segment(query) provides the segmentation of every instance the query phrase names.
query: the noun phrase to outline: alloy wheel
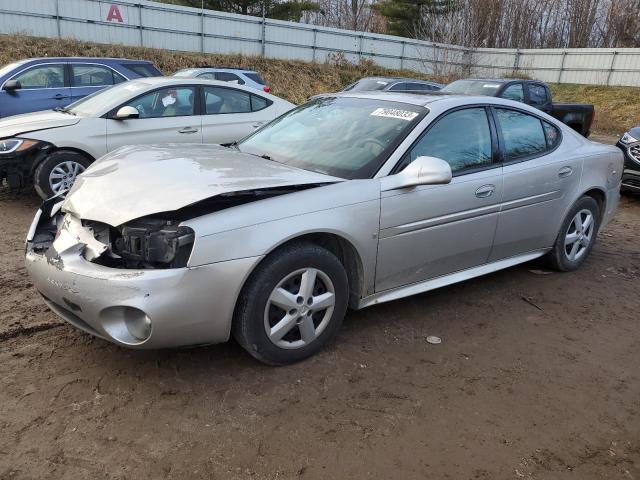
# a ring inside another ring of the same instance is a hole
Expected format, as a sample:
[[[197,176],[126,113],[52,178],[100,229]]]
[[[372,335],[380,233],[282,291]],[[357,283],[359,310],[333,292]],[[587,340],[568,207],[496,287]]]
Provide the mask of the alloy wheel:
[[[590,246],[593,236],[595,224],[593,213],[587,209],[583,209],[576,214],[570,223],[565,235],[564,248],[565,254],[568,260],[575,262],[584,256]]]
[[[56,194],[66,191],[71,188],[77,176],[85,170],[85,167],[80,163],[73,161],[64,161],[54,167],[49,176],[49,184],[52,191]]]
[[[328,276],[319,269],[311,268],[306,268],[295,271],[279,281],[267,300],[264,313],[264,325],[268,338],[278,347],[288,349],[302,348],[310,344],[324,331],[331,320],[336,300],[334,285]]]

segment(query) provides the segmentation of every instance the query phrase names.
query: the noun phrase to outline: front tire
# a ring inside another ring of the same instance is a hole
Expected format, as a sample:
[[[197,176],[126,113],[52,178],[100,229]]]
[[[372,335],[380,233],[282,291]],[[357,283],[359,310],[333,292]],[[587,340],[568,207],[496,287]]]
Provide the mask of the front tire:
[[[80,153],[71,151],[60,150],[52,153],[45,158],[37,167],[34,173],[34,185],[38,194],[42,199],[46,199],[70,189],[77,176],[81,173],[91,164],[91,160],[86,156]]]
[[[565,272],[575,270],[583,264],[593,247],[598,233],[600,216],[600,208],[596,200],[588,196],[584,196],[579,199],[569,212],[563,223],[555,243],[548,255],[549,262],[554,269]]]
[[[343,265],[335,255],[322,247],[311,243],[295,243],[284,247],[268,256],[250,277],[238,300],[233,322],[233,334],[239,344],[258,360],[267,364],[280,365],[300,361],[316,353],[333,338],[341,326],[348,304],[348,279]]]

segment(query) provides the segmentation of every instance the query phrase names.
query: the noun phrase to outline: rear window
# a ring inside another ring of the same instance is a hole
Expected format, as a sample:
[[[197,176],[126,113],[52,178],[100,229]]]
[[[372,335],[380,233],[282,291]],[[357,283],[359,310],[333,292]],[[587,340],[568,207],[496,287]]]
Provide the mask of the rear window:
[[[154,65],[150,64],[125,64],[126,68],[136,73],[142,77],[149,77],[162,76],[162,74]]]
[[[261,85],[266,85],[266,83],[261,76],[257,73],[246,73],[245,71],[244,75],[248,78],[257,83]]]
[[[478,95],[495,96],[502,83],[482,80],[458,80],[448,85],[441,89],[441,92],[445,92],[457,94]]]
[[[391,84],[394,80],[389,80],[377,78],[375,79],[363,79],[345,88],[344,91],[371,91],[382,90]]]

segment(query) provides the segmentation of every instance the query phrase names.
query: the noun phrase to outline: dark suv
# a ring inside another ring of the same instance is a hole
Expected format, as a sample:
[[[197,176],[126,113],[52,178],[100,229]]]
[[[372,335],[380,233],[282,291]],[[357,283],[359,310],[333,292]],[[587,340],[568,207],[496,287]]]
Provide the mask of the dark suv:
[[[0,118],[19,114],[65,107],[73,102],[108,86],[137,78],[163,75],[152,62],[138,60],[99,58],[62,58],[41,58],[18,61],[0,68]]]
[[[616,145],[624,152],[625,159],[622,180],[622,191],[640,193],[640,126],[631,129],[622,136]]]

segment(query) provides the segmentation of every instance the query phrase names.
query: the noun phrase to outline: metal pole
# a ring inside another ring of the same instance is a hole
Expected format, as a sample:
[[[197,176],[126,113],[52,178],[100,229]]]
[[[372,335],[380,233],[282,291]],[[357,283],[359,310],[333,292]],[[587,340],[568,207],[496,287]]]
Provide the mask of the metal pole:
[[[610,67],[607,78],[606,85],[609,86],[610,84],[611,77],[614,70],[614,67],[616,56],[619,53],[616,51],[614,51],[612,55],[612,59]]]
[[[59,0],[56,0],[55,6],[56,16],[57,30],[57,34],[58,38],[61,38],[61,31],[59,5]]]
[[[400,59],[400,68],[401,70],[404,69],[404,61],[406,42],[404,41],[402,41],[402,47]]]
[[[265,1],[263,0],[262,3],[262,41],[261,52],[263,57],[265,56],[266,50],[266,10]]]
[[[519,68],[520,52],[518,47],[515,52],[514,67],[514,72],[515,74],[518,70]]]
[[[139,34],[140,46],[144,46],[143,30],[142,9],[143,9],[142,4],[138,4],[139,16],[139,28],[140,36]]]
[[[363,35],[360,35],[359,37],[359,41],[358,52],[359,64],[362,60],[362,55],[363,39]]]
[[[557,83],[561,83],[562,75],[565,63],[565,59],[567,54],[566,50],[563,50],[561,64],[558,78]]]
[[[312,55],[312,62],[314,63],[316,62],[316,58],[317,38],[317,29],[314,28],[313,31],[313,36]]]
[[[204,16],[204,0],[202,0],[201,5],[201,52],[204,53],[205,49],[205,33],[204,29],[205,25]]]

